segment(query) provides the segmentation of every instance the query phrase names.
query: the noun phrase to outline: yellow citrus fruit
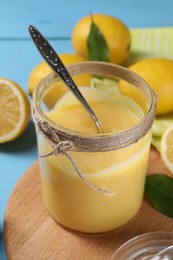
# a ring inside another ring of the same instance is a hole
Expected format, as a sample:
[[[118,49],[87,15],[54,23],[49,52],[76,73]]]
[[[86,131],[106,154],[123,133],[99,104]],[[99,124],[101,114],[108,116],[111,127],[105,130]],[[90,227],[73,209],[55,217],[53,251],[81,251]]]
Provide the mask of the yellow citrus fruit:
[[[171,173],[173,174],[173,125],[171,125],[164,133],[161,139],[161,156],[163,161]]]
[[[49,74],[52,72],[51,68],[48,66],[46,62],[42,62],[37,66],[33,69],[30,75],[28,85],[28,91],[30,95],[33,95],[34,90],[38,83]],[[62,95],[68,91],[67,87],[60,81],[49,89],[46,94],[44,98],[44,101],[46,105],[50,108],[51,108],[55,105],[57,101]],[[59,55],[63,63],[67,66],[75,63],[84,61],[84,58],[76,54],[61,54]],[[91,77],[89,74],[83,74],[72,77],[77,85],[78,86],[88,86],[90,85]]]
[[[75,26],[72,33],[72,41],[73,47],[76,53],[82,56],[86,59],[88,59],[87,39],[89,35],[91,23],[93,18],[93,21],[97,26],[102,34],[107,44],[109,50],[110,56],[110,62],[118,64],[121,64],[127,59],[129,52],[130,47],[131,39],[130,33],[126,25],[121,21],[114,17],[109,15],[99,14],[92,14],[92,17],[89,15],[85,17],[78,21],[78,22]]]
[[[28,93],[31,95],[33,95],[34,90],[36,86],[37,86],[40,81],[53,71],[52,70],[47,63],[43,61],[39,64],[31,71],[28,82]],[[84,61],[84,60],[85,59],[80,56],[75,54],[71,54],[67,53],[69,54],[60,54],[59,56],[62,61],[66,66],[71,64]],[[85,77],[82,79],[85,80]]]
[[[0,78],[0,143],[3,143],[11,141],[17,138],[18,137],[23,133],[27,126],[30,118],[30,104],[26,94],[25,93],[20,87],[18,84],[8,79],[2,78]]]
[[[130,69],[138,74],[145,79],[154,91],[156,92],[158,100],[157,105],[157,110],[155,114],[160,115],[171,112],[173,111],[173,61],[165,58],[154,58],[152,59],[147,59],[139,61],[131,65],[129,68]],[[120,80],[119,84],[121,88],[125,89],[130,92],[132,88],[132,85],[122,80]]]

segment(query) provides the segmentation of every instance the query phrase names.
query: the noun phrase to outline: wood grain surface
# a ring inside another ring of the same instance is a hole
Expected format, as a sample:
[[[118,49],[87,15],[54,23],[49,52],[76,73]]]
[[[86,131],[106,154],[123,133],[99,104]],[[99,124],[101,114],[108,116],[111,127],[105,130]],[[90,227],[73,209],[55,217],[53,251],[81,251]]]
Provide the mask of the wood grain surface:
[[[155,231],[173,231],[173,220],[161,214],[154,209],[145,198],[140,210],[133,220],[121,229],[115,232],[105,235],[86,235],[68,231],[56,223],[50,216],[45,208],[42,200],[38,161],[36,161],[24,174],[13,191],[7,205],[5,216],[4,229],[5,243],[8,260],[72,260],[107,260],[119,246],[131,238],[144,233]],[[148,174],[159,173],[169,174],[164,166],[157,151],[152,149],[150,153],[149,162]]]

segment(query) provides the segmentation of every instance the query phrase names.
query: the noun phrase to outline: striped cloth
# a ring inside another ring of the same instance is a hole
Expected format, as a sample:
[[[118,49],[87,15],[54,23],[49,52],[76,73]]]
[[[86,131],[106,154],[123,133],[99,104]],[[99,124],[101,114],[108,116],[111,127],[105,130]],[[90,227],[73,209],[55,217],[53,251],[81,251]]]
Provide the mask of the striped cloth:
[[[137,61],[143,59],[148,58],[152,58],[156,57],[161,58],[166,58],[173,59],[173,27],[163,27],[161,28],[153,28],[135,29],[131,29],[132,42],[130,54],[125,66],[128,66]],[[160,144],[161,138],[165,130],[172,124],[173,120],[173,113],[169,113],[171,114],[165,115],[163,116],[155,119],[154,122],[152,130],[152,143],[156,148],[159,152],[160,150]]]
[[[163,57],[173,59],[173,27],[163,27],[161,28],[154,28],[134,29],[130,29],[130,30],[132,37],[131,51],[128,59],[125,65],[129,66],[131,64],[137,61],[145,58],[154,57]]]

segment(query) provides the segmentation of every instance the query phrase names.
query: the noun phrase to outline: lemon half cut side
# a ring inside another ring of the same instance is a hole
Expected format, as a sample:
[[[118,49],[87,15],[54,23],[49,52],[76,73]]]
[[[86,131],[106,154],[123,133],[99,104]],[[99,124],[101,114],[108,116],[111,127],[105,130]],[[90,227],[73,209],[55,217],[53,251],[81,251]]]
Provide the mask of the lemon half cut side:
[[[171,173],[173,174],[173,123],[164,133],[161,139],[161,157],[166,166]]]
[[[20,136],[23,133],[27,126],[30,118],[30,104],[27,96],[25,93],[18,84],[8,79],[4,78],[0,78],[0,143],[5,143],[13,140]]]

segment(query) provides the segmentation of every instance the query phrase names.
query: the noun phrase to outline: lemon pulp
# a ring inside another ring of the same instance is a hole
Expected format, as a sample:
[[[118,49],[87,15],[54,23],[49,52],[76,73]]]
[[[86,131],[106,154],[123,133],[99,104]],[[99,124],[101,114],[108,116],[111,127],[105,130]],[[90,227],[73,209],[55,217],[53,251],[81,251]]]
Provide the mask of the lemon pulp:
[[[161,155],[162,159],[166,166],[173,175],[173,123],[164,133],[161,139]]]
[[[26,95],[23,90],[22,90],[18,84],[10,80],[4,78],[0,78],[0,143],[3,143],[11,141],[15,139],[23,133],[27,126],[29,121],[30,115],[30,106],[29,101]]]

